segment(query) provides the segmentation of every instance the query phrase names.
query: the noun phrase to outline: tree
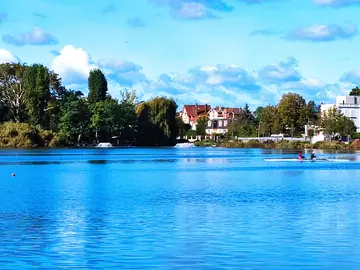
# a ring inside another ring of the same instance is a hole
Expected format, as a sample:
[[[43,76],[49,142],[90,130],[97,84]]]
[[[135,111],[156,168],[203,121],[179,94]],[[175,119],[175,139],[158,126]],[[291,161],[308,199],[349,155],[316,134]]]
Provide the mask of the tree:
[[[138,118],[138,144],[141,145],[155,146],[156,145],[173,145],[176,140],[177,131],[176,110],[177,106],[174,100],[162,97],[156,97],[149,101],[140,103],[137,107],[136,111]]]
[[[88,107],[84,98],[80,98],[75,94],[71,97],[69,97],[67,101],[65,101],[61,108],[61,114],[59,128],[60,137],[68,143],[73,143],[76,141],[79,145],[83,136],[88,133],[89,122],[90,114]]]
[[[45,66],[38,64],[34,64],[26,69],[24,73],[24,84],[25,98],[26,106],[29,117],[29,122],[33,125],[37,125],[46,126],[46,122],[44,124],[45,114],[50,96],[50,81],[49,70]]]
[[[279,103],[278,108],[280,117],[282,120],[282,124],[286,127],[291,130],[292,137],[296,131],[297,132],[302,131],[306,122],[306,117],[308,113],[306,103],[304,98],[298,94],[292,93],[288,93],[283,95]]]
[[[357,86],[351,90],[349,94],[351,96],[360,96],[360,88]]]
[[[338,109],[334,106],[334,107],[329,109],[328,111],[324,111],[321,116],[321,126],[324,130],[325,134],[330,135],[333,139],[336,135],[340,135],[341,137],[348,136],[352,135],[356,130],[356,127],[353,121],[349,118],[343,115],[343,113]]]
[[[189,124],[185,124],[182,119],[181,117],[176,117],[177,125],[177,135],[182,137],[183,136],[187,135],[190,129],[191,129],[191,125]]]
[[[260,119],[260,117],[261,113],[264,108],[265,107],[259,106],[259,108],[258,106],[254,112],[255,122],[259,123]]]
[[[258,132],[264,134],[262,135],[267,135],[269,136],[274,133],[278,133],[282,132],[283,127],[282,126],[282,120],[279,113],[278,108],[274,106],[267,106],[262,109],[260,115],[259,114],[260,122],[260,132]]]
[[[94,104],[97,102],[103,101],[106,99],[106,95],[108,90],[108,87],[106,79],[104,75],[100,69],[95,69],[90,71],[88,79],[88,83],[89,93],[88,98],[89,104]]]
[[[244,108],[241,110],[240,114],[240,118],[243,122],[250,123],[254,122],[255,120],[255,118],[247,103],[246,103]]]
[[[92,114],[90,122],[90,127],[95,130],[95,135],[97,141],[100,138],[101,141],[107,141],[111,140],[111,137],[114,133],[119,131],[119,125],[117,120],[119,119],[119,109],[118,104],[116,100],[111,99],[109,100],[101,101],[94,104],[90,109]]]
[[[25,107],[25,101],[23,79],[25,71],[28,67],[19,63],[7,63],[5,64],[0,64],[0,116],[0,121],[7,121],[11,120],[16,122],[20,122],[25,120],[26,116]]]
[[[200,116],[197,121],[196,130],[196,134],[198,135],[205,136],[206,134],[206,127],[209,120],[209,118],[208,117],[204,115],[205,116]]]

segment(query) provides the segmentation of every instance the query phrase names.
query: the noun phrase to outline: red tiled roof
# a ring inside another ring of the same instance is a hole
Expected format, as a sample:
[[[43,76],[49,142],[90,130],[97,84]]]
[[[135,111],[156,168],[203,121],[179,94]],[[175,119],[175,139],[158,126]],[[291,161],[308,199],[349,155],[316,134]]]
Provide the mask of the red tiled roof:
[[[190,118],[198,115],[202,115],[207,113],[211,108],[211,106],[206,104],[204,105],[184,105],[184,110]]]

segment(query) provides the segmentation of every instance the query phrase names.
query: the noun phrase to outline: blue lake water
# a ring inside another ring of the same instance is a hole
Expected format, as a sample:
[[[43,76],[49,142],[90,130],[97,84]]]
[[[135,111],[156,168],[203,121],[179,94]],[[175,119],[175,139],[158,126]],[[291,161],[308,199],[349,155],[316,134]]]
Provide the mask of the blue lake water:
[[[360,154],[334,153],[318,153],[318,156],[352,160],[341,163],[264,162],[264,158],[296,157],[296,153],[291,151],[252,149],[220,149],[204,148],[182,149],[166,148],[160,149],[122,148],[110,149],[4,150],[0,150],[0,269],[9,269],[197,269],[360,269]]]

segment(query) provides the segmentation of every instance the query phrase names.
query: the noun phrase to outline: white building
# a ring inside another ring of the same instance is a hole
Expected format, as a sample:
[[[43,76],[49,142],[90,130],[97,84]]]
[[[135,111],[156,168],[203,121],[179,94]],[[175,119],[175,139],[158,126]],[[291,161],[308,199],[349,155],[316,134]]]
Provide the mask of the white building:
[[[227,133],[229,125],[233,123],[239,117],[241,110],[240,108],[232,108],[216,107],[210,110],[209,110],[208,114],[209,120],[206,129],[206,134],[210,135],[215,134],[221,134],[223,135]]]
[[[327,111],[335,106],[337,108],[347,117],[353,120],[354,123],[357,129],[357,132],[360,132],[360,97],[358,96],[337,96],[336,99],[336,104],[325,104],[321,105],[321,112]]]

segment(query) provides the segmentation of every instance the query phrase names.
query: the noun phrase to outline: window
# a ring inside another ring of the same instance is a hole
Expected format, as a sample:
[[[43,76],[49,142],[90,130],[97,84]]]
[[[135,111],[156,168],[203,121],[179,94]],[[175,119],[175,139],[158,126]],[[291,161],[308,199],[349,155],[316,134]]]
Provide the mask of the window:
[[[219,122],[219,127],[222,127],[223,121],[221,119]]]
[[[208,122],[208,127],[211,127],[211,123],[213,122],[209,121]]]
[[[224,126],[227,126],[228,122],[227,120],[224,120]]]
[[[357,97],[354,97],[354,103],[356,106],[357,102]]]

